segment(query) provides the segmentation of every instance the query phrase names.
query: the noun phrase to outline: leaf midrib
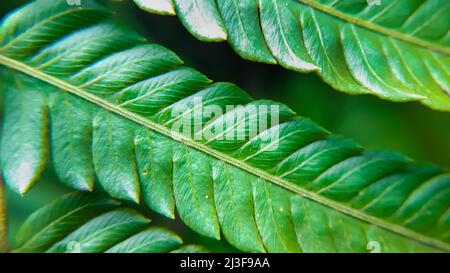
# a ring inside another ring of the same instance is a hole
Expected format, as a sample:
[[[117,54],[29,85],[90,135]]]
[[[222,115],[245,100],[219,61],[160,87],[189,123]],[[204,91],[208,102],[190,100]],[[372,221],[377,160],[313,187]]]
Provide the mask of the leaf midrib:
[[[386,28],[376,24],[361,19],[347,14],[339,11],[333,8],[319,3],[312,0],[296,0],[315,9],[322,12],[347,22],[367,29],[402,41],[416,46],[447,55],[450,55],[450,49],[415,37],[410,35],[404,34],[398,31]]]
[[[84,205],[76,208],[65,213],[59,216],[55,219],[53,220],[44,227],[39,231],[36,233],[18,248],[13,251],[16,252],[22,252],[24,248],[25,249],[29,248],[30,244],[32,246],[35,241],[40,238],[40,236],[46,232],[51,228],[52,228],[58,223],[62,220],[69,217],[82,210],[91,206],[95,206],[96,205],[92,203],[88,203]]]
[[[285,189],[293,192],[301,196],[358,219],[408,238],[444,251],[450,252],[450,245],[437,239],[429,237],[395,224],[387,222],[382,219],[377,218],[317,194],[304,189],[284,179],[261,170],[230,156],[215,150],[201,143],[195,141],[188,137],[173,131],[159,124],[155,123],[112,103],[98,97],[77,87],[20,62],[0,54],[0,64],[28,75],[32,77],[43,81],[62,90],[69,92],[107,110],[148,128],[173,140],[181,143],[245,171],[255,176],[273,183]]]

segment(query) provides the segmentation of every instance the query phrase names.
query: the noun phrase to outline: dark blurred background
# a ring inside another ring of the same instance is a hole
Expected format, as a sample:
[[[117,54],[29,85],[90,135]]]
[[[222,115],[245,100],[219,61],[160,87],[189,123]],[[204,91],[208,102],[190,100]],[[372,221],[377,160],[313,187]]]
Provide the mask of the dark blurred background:
[[[373,96],[352,96],[334,90],[314,74],[302,74],[286,70],[278,66],[250,62],[242,59],[225,43],[202,43],[191,36],[184,28],[176,17],[152,15],[142,11],[130,0],[125,0],[111,4],[120,19],[153,42],[161,44],[176,52],[186,63],[207,75],[210,79],[235,83],[247,91],[256,99],[271,99],[285,103],[301,115],[308,117],[335,133],[354,139],[363,146],[373,149],[385,149],[398,151],[420,162],[432,162],[450,168],[450,113],[438,112],[416,103],[394,103],[381,100]],[[43,177],[44,183],[39,183],[24,199],[8,191],[8,208],[12,238],[18,225],[31,212],[67,190],[56,183],[51,170]],[[0,0],[0,15],[3,19],[5,14],[26,1],[22,0]],[[190,233],[193,240],[198,237]],[[160,221],[166,221],[155,216]],[[187,230],[180,231],[189,234]]]

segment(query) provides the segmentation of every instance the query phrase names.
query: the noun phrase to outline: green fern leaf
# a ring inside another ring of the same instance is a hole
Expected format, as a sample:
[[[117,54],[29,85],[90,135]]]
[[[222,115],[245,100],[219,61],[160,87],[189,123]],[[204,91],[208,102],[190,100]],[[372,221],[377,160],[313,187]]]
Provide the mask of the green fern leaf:
[[[450,65],[449,20],[445,17],[450,11],[450,2],[446,0],[417,0],[406,3],[402,0],[381,0],[378,6],[366,0],[345,1],[325,0],[166,0],[155,1],[134,0],[144,9],[155,13],[177,14],[183,24],[194,36],[203,41],[220,41],[227,40],[236,52],[245,59],[272,64],[278,63],[285,68],[301,72],[316,71],[320,77],[334,88],[352,94],[373,94],[385,99],[395,101],[420,101],[431,108],[444,111],[450,111],[450,86],[449,77]]]
[[[59,252],[100,253],[104,252],[111,253],[145,253],[180,252],[208,252],[201,246],[190,245],[182,246],[183,240],[171,231],[161,228],[149,225],[150,220],[132,209],[118,207],[119,203],[98,194],[70,193],[37,211],[28,218],[19,231],[19,246],[14,252]]]
[[[28,252],[37,252],[46,250],[54,242],[61,239],[79,227],[84,222],[92,218],[117,207],[119,203],[106,198],[102,198],[100,195],[96,194],[89,195],[85,194],[71,194],[48,205],[44,208],[35,212],[21,227],[17,236],[17,243],[20,247],[21,251]]]
[[[90,2],[88,7],[76,8],[66,6],[65,1],[41,0],[28,5],[9,16],[0,27],[0,63],[6,66],[2,78],[5,82],[5,111],[1,149],[1,167],[7,184],[22,195],[35,183],[50,155],[55,170],[64,183],[78,190],[91,190],[96,176],[102,188],[114,198],[144,203],[154,211],[173,218],[176,209],[181,219],[199,234],[219,239],[221,235],[238,249],[251,252],[367,252],[370,245],[379,244],[383,252],[449,251],[450,174],[437,167],[419,165],[396,153],[380,151],[365,151],[350,140],[334,136],[309,120],[298,116],[285,105],[269,101],[254,101],[237,86],[227,83],[212,83],[205,76],[193,69],[182,66],[181,60],[172,52],[160,46],[147,43],[134,32],[107,19],[105,9]],[[279,122],[255,135],[251,135],[251,117],[261,122],[277,118]],[[223,115],[207,116],[197,113],[197,100],[201,99],[201,107],[216,106],[223,111]],[[237,115],[256,107],[277,108],[277,114]],[[179,121],[190,121],[194,128],[188,137],[173,129]],[[201,135],[213,132],[215,128],[225,128],[223,132],[206,139]],[[224,139],[225,134],[237,135],[244,134],[242,138]],[[227,105],[244,105],[241,109],[227,110]],[[245,126],[226,126],[233,120]]]

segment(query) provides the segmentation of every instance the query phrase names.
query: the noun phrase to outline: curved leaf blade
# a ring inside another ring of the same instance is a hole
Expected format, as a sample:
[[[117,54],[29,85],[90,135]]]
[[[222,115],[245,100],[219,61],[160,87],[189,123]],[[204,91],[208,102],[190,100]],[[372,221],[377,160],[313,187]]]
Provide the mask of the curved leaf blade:
[[[334,239],[342,238],[342,219],[351,224],[355,234],[376,234],[372,236],[355,236],[349,246],[334,248],[340,251],[364,251],[369,243],[379,237],[386,251],[448,251],[448,194],[450,175],[440,168],[419,165],[395,153],[378,151],[365,151],[351,141],[335,137],[309,120],[298,116],[285,105],[269,101],[255,101],[234,85],[221,83],[213,84],[199,72],[182,66],[178,58],[162,47],[144,44],[138,35],[108,20],[101,20],[58,39],[52,38],[41,52],[45,52],[45,58],[37,58],[33,53],[25,60],[15,57],[21,50],[17,47],[14,54],[0,50],[0,63],[20,72],[8,71],[4,75],[26,86],[27,91],[40,99],[50,97],[56,92],[67,92],[79,103],[85,103],[92,111],[92,121],[101,118],[92,132],[84,125],[86,135],[93,134],[92,139],[107,134],[116,136],[117,146],[102,147],[108,141],[95,141],[91,151],[82,157],[93,157],[93,168],[99,179],[99,183],[109,194],[127,200],[146,200],[158,196],[149,206],[158,212],[172,217],[175,205],[182,220],[198,233],[214,238],[219,238],[221,230],[225,238],[240,249],[256,252],[315,251],[327,250]],[[322,245],[316,249],[310,247],[300,233],[305,227],[298,218],[307,216],[315,208],[323,208],[332,236],[317,242]],[[120,43],[113,39],[98,46],[99,33],[106,33],[112,31],[135,45]],[[253,135],[251,128],[257,123],[271,120],[278,117],[278,122]],[[148,147],[159,147],[167,155],[154,161]],[[19,144],[36,143],[48,143],[45,136],[34,139],[18,139]],[[147,174],[164,170],[163,182],[156,187],[154,178]],[[227,202],[228,192],[239,192],[243,202]],[[231,212],[243,211],[242,223],[233,225]],[[198,114],[198,108],[214,105],[216,114]],[[184,135],[175,128],[189,120],[190,134]],[[62,53],[52,49],[65,47],[80,40],[79,34],[83,39],[83,45],[68,48]],[[236,175],[243,180],[238,184],[221,180],[230,179],[226,173]],[[120,192],[112,185],[118,181],[117,176],[126,178]],[[27,129],[46,128],[45,124],[39,124],[27,121]],[[8,90],[12,100],[22,89],[11,86]],[[299,198],[306,203],[301,213],[293,201]],[[21,184],[14,180],[5,180],[9,185],[18,189]],[[40,174],[37,170],[29,170],[28,177],[35,177]],[[136,63],[143,65],[142,69],[127,70]],[[153,56],[150,61],[140,63],[142,56]],[[36,1],[35,11],[42,7],[43,1]],[[19,94],[18,104],[28,105]],[[6,112],[5,120],[18,113]],[[3,146],[9,144],[12,139],[2,139]],[[10,159],[20,161],[23,156],[15,159],[13,150]],[[230,104],[243,106],[228,110]],[[115,164],[106,164],[114,155]],[[228,134],[242,138],[222,138]],[[50,104],[44,104],[44,110],[55,106]],[[265,111],[255,112],[250,111],[265,107]],[[107,151],[106,156],[99,156],[99,151]],[[46,153],[49,147],[44,146],[40,152]],[[226,130],[215,134],[218,127]],[[121,65],[126,53],[128,60]],[[279,111],[274,113],[267,110],[273,108]],[[393,183],[384,191],[386,183]],[[35,181],[25,181],[25,186]]]
[[[173,2],[170,0],[135,0],[136,4],[143,10],[159,14],[166,15],[175,15],[175,8]]]
[[[445,15],[450,12],[450,2],[443,0],[417,0],[407,4],[400,0],[387,1],[379,5],[371,5],[367,0],[345,1],[311,0],[266,0],[224,1],[218,0],[217,6],[211,5],[202,10],[176,12],[182,23],[189,18],[200,18],[206,14],[216,14],[217,21],[222,22],[227,33],[230,45],[244,59],[272,64],[277,63],[288,69],[301,72],[316,71],[321,78],[335,89],[351,94],[373,94],[383,99],[402,102],[407,101],[418,101],[433,109],[444,111],[450,111],[450,87],[448,71],[450,70],[450,45],[448,33],[450,24]],[[201,30],[200,26],[184,24],[191,33]],[[184,1],[189,6],[197,1]]]
[[[43,251],[70,232],[78,228],[81,222],[101,214],[116,207],[120,204],[99,194],[87,194],[71,193],[42,208],[37,211],[27,219],[20,229],[17,236],[18,247],[17,251],[26,252],[36,252]]]
[[[99,253],[103,252],[110,253],[157,253],[180,252],[208,252],[204,247],[193,245],[183,245],[182,239],[177,235],[169,230],[154,226],[148,226],[150,220],[133,210],[119,206],[121,203],[97,194],[90,194],[74,192],[64,196],[50,204],[43,207],[31,215],[21,227],[19,235],[23,245],[13,251],[18,252],[40,252]]]

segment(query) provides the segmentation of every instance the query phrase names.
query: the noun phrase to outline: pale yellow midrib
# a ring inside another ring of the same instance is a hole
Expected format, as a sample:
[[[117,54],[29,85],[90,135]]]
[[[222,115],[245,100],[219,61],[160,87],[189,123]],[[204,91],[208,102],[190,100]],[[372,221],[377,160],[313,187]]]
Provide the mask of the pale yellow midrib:
[[[438,240],[383,220],[363,213],[362,212],[304,189],[286,180],[249,165],[228,155],[219,152],[209,147],[195,141],[190,138],[169,129],[159,124],[155,123],[125,109],[113,104],[66,82],[62,80],[37,70],[25,64],[0,54],[0,64],[21,72],[80,97],[88,101],[106,109],[127,119],[133,121],[154,131],[197,150],[252,174],[264,180],[266,180],[302,196],[309,199],[353,217],[410,239],[435,248],[448,252],[450,252],[450,245]]]
[[[296,0],[315,9],[322,12],[342,20],[359,26],[370,30],[396,39],[410,44],[446,55],[450,55],[450,49],[442,46],[437,45],[433,43],[419,39],[413,36],[401,33],[397,31],[383,27],[379,25],[362,20],[360,18],[354,17],[325,5],[319,3],[313,0]]]

